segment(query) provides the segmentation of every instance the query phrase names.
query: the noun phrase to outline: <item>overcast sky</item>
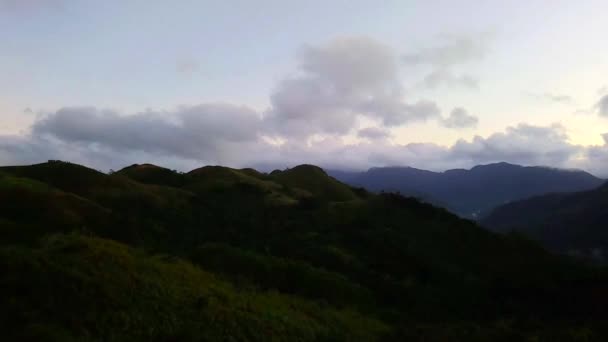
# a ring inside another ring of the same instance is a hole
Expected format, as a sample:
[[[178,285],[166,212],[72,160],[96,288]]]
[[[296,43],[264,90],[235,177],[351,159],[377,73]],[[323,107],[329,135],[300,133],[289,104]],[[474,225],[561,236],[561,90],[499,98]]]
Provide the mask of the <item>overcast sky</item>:
[[[50,159],[69,160],[105,170],[145,161],[183,170],[206,164],[277,167],[308,163],[335,168],[362,169],[374,166],[401,165],[437,170],[501,161],[522,164],[584,169],[601,176],[608,176],[608,4],[605,0],[421,1],[367,1],[359,0],[309,1],[80,0],[0,0],[0,165],[41,162]]]

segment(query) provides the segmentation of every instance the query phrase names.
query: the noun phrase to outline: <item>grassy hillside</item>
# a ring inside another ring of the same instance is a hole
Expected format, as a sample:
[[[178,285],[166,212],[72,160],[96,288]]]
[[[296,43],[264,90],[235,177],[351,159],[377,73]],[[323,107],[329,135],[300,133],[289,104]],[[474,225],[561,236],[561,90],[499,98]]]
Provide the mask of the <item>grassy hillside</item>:
[[[335,201],[347,201],[356,199],[356,196],[350,187],[328,176],[323,169],[312,165],[302,165],[282,171],[276,170],[271,173],[270,177],[278,183],[282,184],[291,188],[300,189],[308,192],[312,195],[324,200]]]
[[[74,164],[54,162],[36,165],[0,168],[0,208],[0,289],[4,289],[0,325],[6,327],[8,339],[119,341],[217,341],[229,340],[370,341],[502,341],[521,340],[552,341],[602,341],[608,336],[605,326],[608,317],[607,274],[603,268],[580,265],[571,260],[549,254],[538,245],[516,235],[498,235],[431,205],[393,194],[372,194],[343,185],[314,166],[306,165],[266,174],[249,169],[238,170],[222,167],[206,167],[182,174],[150,165],[128,167],[109,176]]]
[[[117,242],[72,234],[48,236],[36,248],[0,247],[0,283],[5,301],[0,313],[4,336],[11,340],[22,339],[68,341],[228,341],[245,341],[373,340],[389,330],[384,324],[351,311],[328,308],[312,302],[274,292],[261,293],[236,289],[230,284],[186,262],[167,256],[150,256]]]

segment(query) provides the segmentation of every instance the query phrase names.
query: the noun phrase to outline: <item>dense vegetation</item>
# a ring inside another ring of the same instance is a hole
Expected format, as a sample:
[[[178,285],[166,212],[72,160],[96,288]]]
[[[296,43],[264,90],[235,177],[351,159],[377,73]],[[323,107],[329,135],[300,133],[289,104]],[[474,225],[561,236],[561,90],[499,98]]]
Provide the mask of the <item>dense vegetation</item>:
[[[549,194],[515,202],[497,208],[481,222],[490,229],[501,232],[517,231],[539,241],[549,249],[558,252],[603,262],[608,261],[608,231],[606,227],[608,220],[608,183],[593,190],[574,193],[561,193]]]
[[[403,194],[420,198],[427,202],[446,208],[463,217],[477,219],[483,217],[496,207],[505,203],[530,197],[555,192],[568,192],[589,190],[602,184],[603,180],[583,171],[573,170],[565,170],[543,167],[526,167],[505,163],[497,163],[485,165],[478,165],[469,170],[461,169],[448,170],[444,172],[434,172],[407,167],[395,167],[373,168],[365,172],[329,171],[333,176],[349,184],[363,187],[371,191],[398,191]]]
[[[1,298],[0,323],[8,340],[140,341],[375,341],[604,341],[608,336],[607,275],[604,269],[549,254],[536,244],[517,235],[498,235],[431,205],[393,194],[374,194],[342,184],[310,164],[266,174],[249,169],[240,170],[221,167],[205,167],[183,174],[148,164],[131,166],[109,175],[78,165],[56,161],[38,165],[0,168],[0,280]]]

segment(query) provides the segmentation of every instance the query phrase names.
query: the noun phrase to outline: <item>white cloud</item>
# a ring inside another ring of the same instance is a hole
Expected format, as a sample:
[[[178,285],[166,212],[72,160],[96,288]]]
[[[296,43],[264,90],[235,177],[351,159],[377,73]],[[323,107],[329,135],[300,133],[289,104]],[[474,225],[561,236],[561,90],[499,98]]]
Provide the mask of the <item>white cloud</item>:
[[[571,96],[562,94],[546,93],[526,93],[527,96],[531,99],[542,101],[549,102],[564,104],[571,104],[575,101],[574,100]]]
[[[423,85],[429,88],[436,88],[444,84],[450,86],[462,87],[472,89],[479,89],[479,81],[471,75],[455,75],[450,69],[444,68],[434,70],[425,76],[422,82]]]
[[[585,147],[571,144],[564,128],[558,125],[545,127],[521,124],[485,137],[477,136],[470,141],[460,140],[450,146],[427,143],[393,144],[389,138],[393,127],[432,120],[450,128],[473,127],[479,120],[462,108],[454,108],[447,117],[442,117],[438,104],[429,100],[410,99],[402,88],[397,54],[388,47],[370,38],[351,37],[335,40],[321,46],[308,46],[301,51],[296,75],[280,82],[270,98],[270,107],[262,113],[247,107],[224,103],[207,103],[194,106],[185,106],[166,111],[151,110],[128,114],[91,107],[66,107],[38,118],[31,128],[30,133],[19,136],[0,136],[0,164],[32,163],[52,159],[70,160],[104,169],[121,167],[132,163],[153,162],[174,168],[185,169],[205,164],[222,164],[230,166],[276,165],[281,166],[310,163],[327,167],[366,168],[374,166],[405,165],[437,170],[501,161],[529,165],[546,165],[558,167],[586,167],[602,174],[608,173],[608,145]],[[442,48],[423,50],[409,62],[424,63],[451,71],[453,67],[483,58],[483,51],[465,40]],[[608,115],[608,97],[604,97],[596,106],[600,114]]]
[[[403,125],[411,122],[428,120],[439,116],[439,109],[432,101],[422,101],[411,103],[404,100],[403,90],[398,75],[398,59],[396,53],[386,45],[367,37],[350,37],[335,40],[320,46],[307,46],[299,56],[299,75],[283,80],[271,96],[272,107],[265,115],[265,123],[276,135],[294,138],[306,138],[316,134],[345,135],[355,128],[359,119],[363,117],[378,121],[387,126]]]
[[[604,95],[604,96],[600,98],[595,107],[597,109],[597,113],[601,116],[604,117],[608,117],[608,95]]]
[[[490,35],[486,34],[482,34],[473,36],[462,36],[450,34],[445,34],[439,37],[436,45],[422,48],[416,51],[406,54],[402,56],[402,62],[407,65],[414,66],[429,66],[430,70],[423,79],[421,84],[429,88],[435,88],[442,85],[461,87],[472,89],[479,89],[479,80],[472,75],[462,72],[458,73],[454,69],[482,61],[487,54]]]
[[[505,132],[494,133],[486,138],[477,136],[471,141],[460,140],[451,147],[452,156],[458,159],[464,159],[469,160],[471,164],[475,164],[504,161],[527,165],[543,165],[561,167],[569,166],[582,147],[568,143],[568,137],[564,127],[560,125],[554,125],[546,127],[526,124],[520,124],[514,127],[508,127]]]

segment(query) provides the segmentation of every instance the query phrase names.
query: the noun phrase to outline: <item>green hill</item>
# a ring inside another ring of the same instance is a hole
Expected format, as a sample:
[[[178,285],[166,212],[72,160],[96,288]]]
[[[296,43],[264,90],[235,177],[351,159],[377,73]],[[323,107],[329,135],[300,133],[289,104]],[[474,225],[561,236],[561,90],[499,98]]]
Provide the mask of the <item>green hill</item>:
[[[134,164],[117,171],[116,174],[122,175],[144,184],[152,184],[178,187],[183,185],[183,177],[175,171],[165,168],[150,164]]]
[[[293,168],[282,171],[276,170],[271,173],[270,177],[278,183],[282,184],[289,187],[306,191],[314,196],[324,200],[335,201],[346,201],[353,200],[357,198],[352,189],[348,186],[328,176],[324,170],[318,167],[311,165],[301,165]]]
[[[605,293],[608,277],[605,269],[550,254],[535,243],[515,235],[497,235],[441,209],[395,194],[373,194],[345,186],[314,166],[306,165],[266,174],[249,169],[240,170],[223,167],[205,167],[183,174],[153,166],[132,166],[110,175],[69,163],[53,162],[39,165],[0,168],[0,292],[0,323],[8,340],[145,341],[269,341],[516,341],[601,341],[607,338],[608,297]]]

